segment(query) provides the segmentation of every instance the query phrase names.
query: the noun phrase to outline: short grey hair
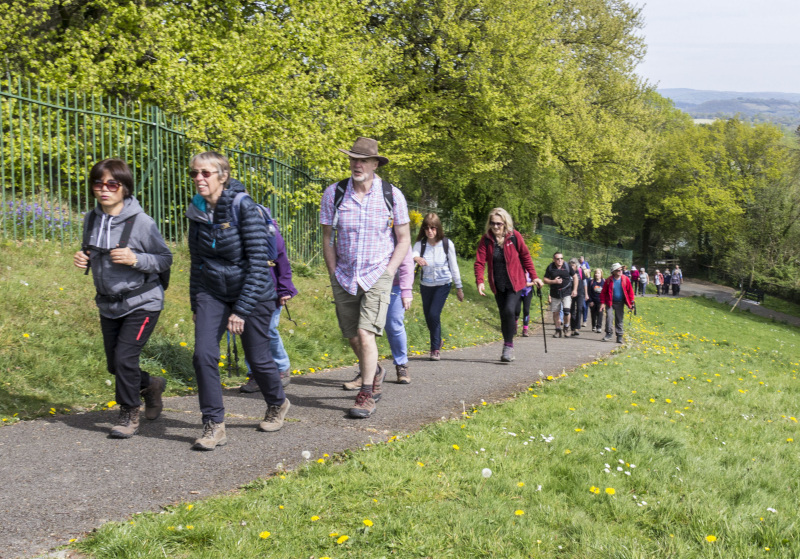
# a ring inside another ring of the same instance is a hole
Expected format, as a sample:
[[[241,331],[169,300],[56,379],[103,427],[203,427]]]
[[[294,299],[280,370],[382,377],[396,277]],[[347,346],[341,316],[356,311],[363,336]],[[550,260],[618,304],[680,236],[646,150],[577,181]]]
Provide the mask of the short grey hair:
[[[579,264],[579,263],[578,259],[573,257],[569,261],[569,265],[573,265],[578,266]]]
[[[207,164],[216,168],[220,180],[226,182],[230,177],[230,163],[227,157],[215,151],[208,151],[206,152],[198,153],[192,157],[189,163],[190,168],[194,167],[195,163]]]

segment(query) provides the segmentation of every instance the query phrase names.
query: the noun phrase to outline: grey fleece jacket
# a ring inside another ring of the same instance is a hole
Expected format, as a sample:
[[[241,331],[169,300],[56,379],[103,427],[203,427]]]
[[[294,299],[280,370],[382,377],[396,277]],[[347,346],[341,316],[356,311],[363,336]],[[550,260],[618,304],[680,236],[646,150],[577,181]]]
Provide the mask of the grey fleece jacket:
[[[127,245],[136,256],[138,261],[135,266],[112,263],[110,253],[91,250],[89,255],[94,283],[98,295],[119,295],[136,289],[146,282],[157,282],[158,278],[157,274],[170,268],[172,261],[172,254],[163,239],[153,219],[146,214],[136,199],[132,197],[124,200],[123,208],[119,215],[111,216],[104,213],[99,204],[92,211],[96,214],[94,226],[88,237],[88,245],[108,249],[116,248],[120,240],[125,222],[130,216],[137,215]],[[136,310],[159,311],[163,309],[164,291],[159,284],[151,289],[138,295],[111,302],[100,299],[96,301],[101,315],[108,318],[119,318]],[[88,213],[84,220],[84,228],[89,218]]]

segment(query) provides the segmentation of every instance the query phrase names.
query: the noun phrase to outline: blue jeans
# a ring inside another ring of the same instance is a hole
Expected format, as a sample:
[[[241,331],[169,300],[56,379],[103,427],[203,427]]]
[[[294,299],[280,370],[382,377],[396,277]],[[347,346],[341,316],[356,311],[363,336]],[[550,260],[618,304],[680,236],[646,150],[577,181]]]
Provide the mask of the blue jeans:
[[[404,315],[405,311],[402,302],[400,285],[394,285],[391,291],[391,299],[387,314],[386,323],[384,328],[388,340],[395,365],[404,365],[408,362],[407,347],[407,337],[404,322]]]
[[[290,360],[282,341],[278,328],[282,306],[278,306],[272,316],[269,328],[269,340],[270,348],[273,358],[277,367],[280,372],[284,372],[290,369]],[[245,366],[247,370],[247,378],[252,376],[250,365],[245,358]]]
[[[430,286],[420,285],[420,291],[424,314],[427,326],[430,332],[430,351],[440,350],[442,344],[441,322],[440,318],[445,303],[451,289],[451,284],[437,286]]]

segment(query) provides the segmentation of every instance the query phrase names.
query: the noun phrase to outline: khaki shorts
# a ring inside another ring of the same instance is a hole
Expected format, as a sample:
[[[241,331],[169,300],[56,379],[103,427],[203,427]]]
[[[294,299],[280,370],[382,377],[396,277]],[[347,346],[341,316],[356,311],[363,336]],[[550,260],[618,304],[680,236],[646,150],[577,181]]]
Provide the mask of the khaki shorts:
[[[572,299],[571,294],[562,298],[558,298],[554,297],[551,298],[550,311],[554,313],[560,312],[562,308],[562,302],[563,304],[563,309],[565,314],[570,314],[571,310]]]
[[[334,275],[330,276],[338,323],[344,337],[349,339],[357,336],[358,330],[362,329],[381,336],[385,325],[388,308],[390,304],[393,276],[385,272],[367,292],[359,287],[356,295],[350,294],[340,286]]]

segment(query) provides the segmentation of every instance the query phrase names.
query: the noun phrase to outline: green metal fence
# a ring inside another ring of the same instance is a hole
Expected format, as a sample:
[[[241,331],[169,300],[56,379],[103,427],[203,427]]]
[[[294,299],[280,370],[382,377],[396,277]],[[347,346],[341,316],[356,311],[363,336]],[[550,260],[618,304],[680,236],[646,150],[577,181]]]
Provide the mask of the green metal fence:
[[[612,263],[617,262],[630,266],[632,262],[633,252],[629,250],[608,247],[571,239],[559,234],[545,226],[537,228],[536,234],[541,236],[543,245],[543,254],[549,256],[557,251],[562,252],[566,259],[574,257],[584,256],[585,260],[594,268],[603,268],[607,276]]]
[[[195,191],[187,173],[191,154],[210,148],[187,137],[187,124],[180,118],[168,115],[156,107],[57,89],[41,88],[28,81],[7,79],[0,81],[0,184],[2,188],[2,207],[0,211],[0,234],[15,240],[55,240],[65,244],[80,243],[82,215],[95,205],[87,183],[88,172],[94,163],[108,157],[120,157],[129,163],[134,175],[135,195],[147,213],[154,218],[165,239],[182,243],[188,228],[185,209]],[[290,258],[311,264],[321,256],[321,232],[316,199],[307,200],[302,193],[315,183],[314,192],[321,192],[324,181],[295,159],[261,149],[251,150],[225,150],[233,167],[232,174],[244,184],[254,199],[271,208],[285,237]]]

